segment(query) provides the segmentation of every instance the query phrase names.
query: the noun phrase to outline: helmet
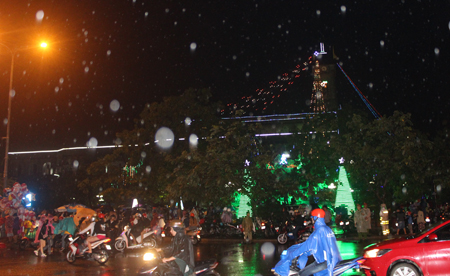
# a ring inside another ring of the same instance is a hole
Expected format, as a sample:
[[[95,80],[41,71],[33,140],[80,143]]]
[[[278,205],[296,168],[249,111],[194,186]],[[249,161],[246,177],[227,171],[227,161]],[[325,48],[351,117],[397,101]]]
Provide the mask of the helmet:
[[[320,218],[324,218],[325,216],[325,211],[321,209],[315,209],[311,212],[311,216]]]
[[[195,214],[194,213],[190,213],[191,218],[192,217],[195,217]]]
[[[102,213],[100,213],[99,215],[98,213],[98,218],[100,218],[100,219],[105,217],[106,216]]]

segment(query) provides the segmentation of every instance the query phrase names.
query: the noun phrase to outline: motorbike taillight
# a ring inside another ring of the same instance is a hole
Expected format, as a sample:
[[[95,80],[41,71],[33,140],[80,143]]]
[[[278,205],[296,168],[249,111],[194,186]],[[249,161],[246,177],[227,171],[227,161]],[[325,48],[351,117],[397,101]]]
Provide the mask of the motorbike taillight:
[[[211,267],[211,269],[215,269],[218,265],[218,262],[215,262]]]

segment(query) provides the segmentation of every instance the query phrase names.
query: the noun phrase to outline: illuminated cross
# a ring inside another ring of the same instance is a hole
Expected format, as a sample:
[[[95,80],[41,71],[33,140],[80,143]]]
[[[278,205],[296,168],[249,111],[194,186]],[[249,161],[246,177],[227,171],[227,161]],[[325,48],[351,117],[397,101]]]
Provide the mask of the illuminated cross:
[[[342,156],[339,160],[340,164],[342,164],[346,161],[345,160]]]

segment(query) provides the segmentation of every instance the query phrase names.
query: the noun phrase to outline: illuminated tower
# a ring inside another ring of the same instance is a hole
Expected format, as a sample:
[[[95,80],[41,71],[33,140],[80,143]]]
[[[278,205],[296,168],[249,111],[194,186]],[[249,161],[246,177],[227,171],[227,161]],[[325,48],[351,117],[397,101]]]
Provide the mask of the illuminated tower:
[[[320,43],[320,52],[314,52],[314,57],[312,62],[313,70],[313,83],[311,99],[311,111],[315,113],[320,113],[328,111],[335,111],[337,107],[335,92],[335,73],[336,71],[334,62],[333,57],[330,56],[327,61],[325,47],[323,43]]]
[[[340,166],[339,169],[339,184],[337,188],[335,207],[340,207],[338,206],[345,205],[349,213],[351,209],[352,210],[356,211],[355,206],[353,199],[352,193],[345,168],[343,167],[345,166]]]

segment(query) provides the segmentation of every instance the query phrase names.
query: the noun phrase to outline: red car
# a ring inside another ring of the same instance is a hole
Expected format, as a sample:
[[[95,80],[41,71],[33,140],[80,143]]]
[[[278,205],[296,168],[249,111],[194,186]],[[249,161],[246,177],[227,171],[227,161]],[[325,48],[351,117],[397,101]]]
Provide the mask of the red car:
[[[365,260],[361,267],[367,276],[404,275],[412,276],[427,275],[450,275],[450,220],[444,222],[436,223],[416,236],[390,240],[379,243],[365,248],[364,253]]]

